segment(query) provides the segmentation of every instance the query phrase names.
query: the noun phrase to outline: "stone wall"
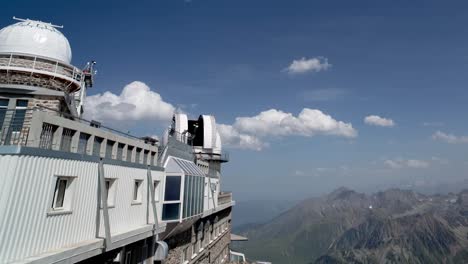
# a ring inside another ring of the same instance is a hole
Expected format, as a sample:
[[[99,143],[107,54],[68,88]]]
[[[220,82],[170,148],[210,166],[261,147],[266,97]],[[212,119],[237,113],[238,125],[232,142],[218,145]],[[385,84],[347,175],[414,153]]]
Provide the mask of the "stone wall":
[[[231,227],[231,208],[227,209],[199,220],[192,225],[189,229],[174,236],[166,240],[169,247],[169,255],[163,263],[166,264],[205,264],[220,263],[220,261],[227,253],[226,262],[229,261],[229,251]],[[215,238],[215,230],[222,224],[227,227]],[[203,250],[199,251],[199,247],[203,247]],[[193,249],[197,251],[193,254]]]
[[[63,112],[66,108],[65,102],[59,98],[58,97],[50,96],[37,96],[32,99],[29,103],[28,107],[31,108],[40,107],[44,107],[52,109],[52,110],[47,111],[49,110],[44,109],[44,111],[46,111],[54,113],[54,111],[61,112]]]

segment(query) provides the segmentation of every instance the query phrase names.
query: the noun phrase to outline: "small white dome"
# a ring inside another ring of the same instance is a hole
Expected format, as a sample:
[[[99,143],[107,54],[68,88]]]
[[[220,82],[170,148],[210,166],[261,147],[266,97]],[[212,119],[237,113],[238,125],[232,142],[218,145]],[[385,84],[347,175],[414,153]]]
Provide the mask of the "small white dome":
[[[71,62],[72,54],[70,45],[66,37],[51,24],[38,21],[26,20],[6,27],[0,30],[0,53],[21,53],[45,57],[70,64]]]

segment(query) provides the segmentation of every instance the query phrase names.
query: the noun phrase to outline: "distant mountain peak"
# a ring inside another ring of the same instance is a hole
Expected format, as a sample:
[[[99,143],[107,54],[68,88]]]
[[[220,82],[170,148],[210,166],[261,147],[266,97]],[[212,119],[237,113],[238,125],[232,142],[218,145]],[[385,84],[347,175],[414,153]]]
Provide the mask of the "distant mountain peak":
[[[349,200],[350,198],[354,198],[356,197],[361,198],[366,195],[357,192],[353,190],[346,187],[341,187],[333,191],[326,196],[327,198],[327,200]]]

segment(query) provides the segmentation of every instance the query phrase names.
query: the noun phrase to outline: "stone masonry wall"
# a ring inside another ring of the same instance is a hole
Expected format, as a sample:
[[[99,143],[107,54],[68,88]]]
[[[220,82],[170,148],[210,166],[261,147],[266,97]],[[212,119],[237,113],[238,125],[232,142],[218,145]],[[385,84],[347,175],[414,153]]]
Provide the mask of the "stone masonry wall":
[[[231,213],[230,208],[229,209],[199,220],[189,229],[172,237],[166,241],[169,247],[169,255],[163,263],[166,264],[205,264],[220,263],[219,260],[223,258],[226,252],[226,248],[229,252],[231,227],[230,223],[231,217]],[[199,243],[205,247],[202,251],[196,252],[196,256],[192,258],[193,253],[192,251],[193,247],[200,239],[200,231],[203,235],[202,240],[209,238],[211,233],[212,243]],[[220,223],[227,225],[227,230],[225,230],[218,237],[214,238],[214,229]],[[229,253],[227,257],[227,263],[229,260]],[[185,257],[189,259],[184,259]]]

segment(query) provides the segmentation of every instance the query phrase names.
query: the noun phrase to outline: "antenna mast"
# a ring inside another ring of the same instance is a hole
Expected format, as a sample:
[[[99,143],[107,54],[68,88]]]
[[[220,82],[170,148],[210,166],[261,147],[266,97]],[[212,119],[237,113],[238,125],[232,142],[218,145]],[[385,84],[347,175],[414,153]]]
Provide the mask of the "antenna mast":
[[[16,18],[18,17],[13,16],[13,20],[24,22],[34,22],[34,20],[28,19],[30,18],[25,19],[21,18]],[[55,25],[51,23],[48,23],[40,21],[35,21],[37,22],[38,22],[49,25],[50,26],[55,28],[59,28],[62,29],[63,27],[63,25]]]

